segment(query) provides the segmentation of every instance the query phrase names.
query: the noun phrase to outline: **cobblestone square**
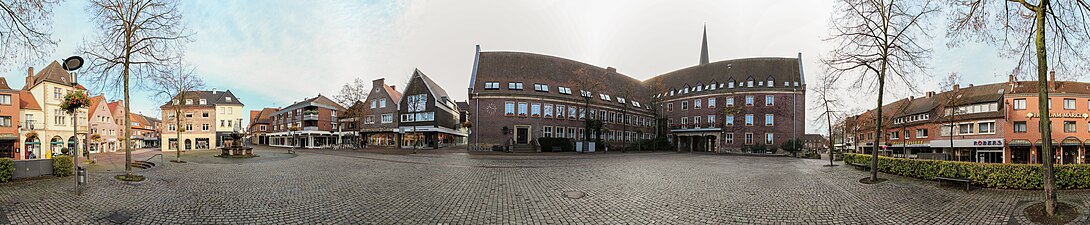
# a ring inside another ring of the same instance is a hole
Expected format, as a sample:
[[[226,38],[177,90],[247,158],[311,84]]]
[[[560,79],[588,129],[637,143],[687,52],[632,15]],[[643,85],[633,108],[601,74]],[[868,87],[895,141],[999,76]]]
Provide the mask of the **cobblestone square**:
[[[110,178],[120,172],[115,169],[91,168],[90,184],[81,197],[72,195],[72,178],[19,181],[0,185],[0,222],[19,224],[111,224],[110,216],[118,212],[128,216],[127,224],[605,224],[1026,224],[1018,210],[1041,198],[1041,192],[984,189],[962,190],[952,186],[938,186],[936,182],[884,175],[890,181],[870,186],[857,182],[868,173],[846,166],[822,167],[829,162],[820,160],[663,152],[650,153],[602,154],[555,153],[551,154],[481,154],[450,150],[421,150],[419,155],[400,150],[301,150],[294,156],[283,149],[259,147],[256,151],[261,157],[249,159],[211,158],[212,152],[186,153],[188,164],[164,163],[147,170],[136,170],[149,179],[138,183],[124,183]],[[1087,207],[1089,191],[1061,191],[1061,200]],[[585,192],[582,198],[568,198],[564,192]],[[133,158],[144,159],[158,151],[146,151]],[[1083,215],[1074,224],[1090,223]],[[165,160],[174,159],[169,151]],[[108,162],[95,167],[109,167]]]

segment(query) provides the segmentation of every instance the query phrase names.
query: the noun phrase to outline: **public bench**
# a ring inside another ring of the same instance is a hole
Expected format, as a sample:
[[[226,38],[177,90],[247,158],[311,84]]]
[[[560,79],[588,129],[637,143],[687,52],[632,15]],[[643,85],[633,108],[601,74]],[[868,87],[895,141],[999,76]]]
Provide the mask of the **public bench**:
[[[969,190],[971,182],[970,180],[966,179],[955,178],[947,177],[936,176],[934,180],[938,181],[940,186],[941,186],[943,181],[945,181],[957,183],[964,183],[966,188],[964,189]]]
[[[864,165],[848,163],[846,164],[849,165],[853,166],[857,169],[859,169],[865,171],[869,171],[870,167],[869,165]]]

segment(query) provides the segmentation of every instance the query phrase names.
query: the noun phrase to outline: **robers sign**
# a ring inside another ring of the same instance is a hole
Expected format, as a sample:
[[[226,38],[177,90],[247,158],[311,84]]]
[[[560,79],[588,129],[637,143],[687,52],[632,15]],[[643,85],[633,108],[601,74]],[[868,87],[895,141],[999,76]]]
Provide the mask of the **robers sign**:
[[[1090,114],[1084,113],[1049,113],[1049,117],[1052,118],[1079,118],[1086,119],[1090,118]],[[1037,113],[1031,113],[1033,112],[1025,114],[1029,118],[1039,118],[1041,114]]]

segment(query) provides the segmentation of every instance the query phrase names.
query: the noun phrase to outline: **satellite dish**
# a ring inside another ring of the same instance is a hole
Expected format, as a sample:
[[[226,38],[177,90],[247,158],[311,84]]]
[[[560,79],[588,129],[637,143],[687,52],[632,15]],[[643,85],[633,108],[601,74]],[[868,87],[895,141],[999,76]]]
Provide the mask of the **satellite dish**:
[[[65,59],[63,65],[62,63],[62,68],[67,71],[71,71],[76,70],[82,67],[84,60],[82,57],[78,56],[72,56],[66,59]]]

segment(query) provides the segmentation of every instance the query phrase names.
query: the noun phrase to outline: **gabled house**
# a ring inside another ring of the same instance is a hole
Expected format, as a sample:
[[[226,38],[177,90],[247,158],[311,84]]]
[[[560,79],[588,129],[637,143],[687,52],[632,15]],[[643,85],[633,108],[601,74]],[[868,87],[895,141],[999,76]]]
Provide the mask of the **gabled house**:
[[[400,145],[404,148],[437,148],[465,143],[467,134],[461,130],[459,122],[459,110],[457,105],[448,95],[444,89],[419,70],[415,70],[413,73],[398,105],[399,119],[398,130],[401,135]]]

